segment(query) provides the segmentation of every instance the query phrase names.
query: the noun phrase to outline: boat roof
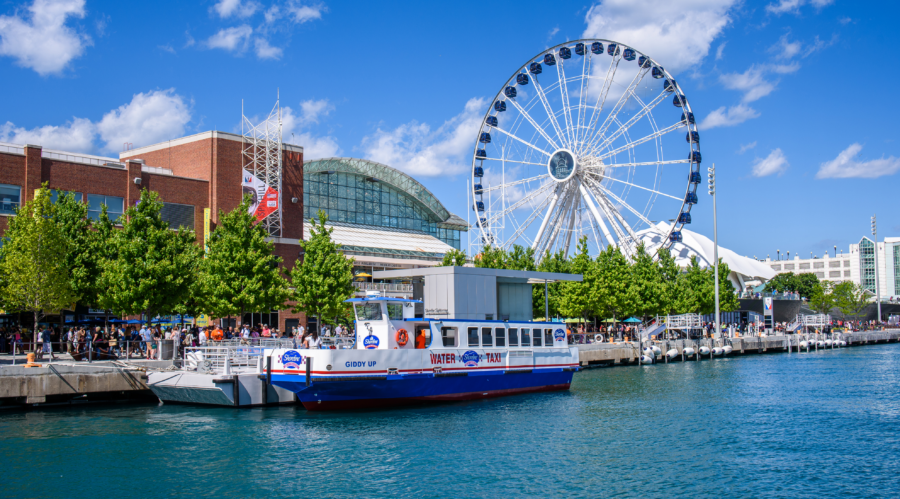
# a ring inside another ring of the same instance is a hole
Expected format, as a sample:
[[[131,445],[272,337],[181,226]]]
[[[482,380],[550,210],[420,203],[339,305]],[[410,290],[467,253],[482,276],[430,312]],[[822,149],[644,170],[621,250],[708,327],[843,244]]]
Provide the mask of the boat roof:
[[[390,297],[384,297],[381,296],[377,297],[351,298],[343,301],[346,303],[361,302],[370,302],[383,301],[392,302],[415,303],[424,303],[420,300],[410,299]]]

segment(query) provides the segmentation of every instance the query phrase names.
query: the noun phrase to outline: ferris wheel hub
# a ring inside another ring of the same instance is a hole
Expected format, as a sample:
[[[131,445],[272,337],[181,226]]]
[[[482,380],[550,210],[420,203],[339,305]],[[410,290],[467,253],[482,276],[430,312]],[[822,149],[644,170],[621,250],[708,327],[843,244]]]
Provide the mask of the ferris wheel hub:
[[[548,171],[551,177],[557,182],[564,182],[568,180],[574,175],[577,168],[577,163],[575,155],[569,149],[558,149],[550,158],[548,162]]]

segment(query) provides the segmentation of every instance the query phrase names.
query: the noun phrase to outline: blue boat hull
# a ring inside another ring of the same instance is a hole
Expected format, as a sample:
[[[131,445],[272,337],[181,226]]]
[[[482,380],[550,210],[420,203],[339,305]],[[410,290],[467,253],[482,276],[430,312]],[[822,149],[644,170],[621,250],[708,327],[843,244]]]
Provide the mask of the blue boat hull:
[[[333,379],[313,377],[311,385],[307,388],[304,376],[272,374],[272,384],[294,392],[307,410],[333,410],[388,407],[431,402],[472,400],[527,393],[568,390],[575,370],[549,369],[529,372],[499,371],[472,373],[462,375],[418,374],[383,376],[360,379],[347,378]]]

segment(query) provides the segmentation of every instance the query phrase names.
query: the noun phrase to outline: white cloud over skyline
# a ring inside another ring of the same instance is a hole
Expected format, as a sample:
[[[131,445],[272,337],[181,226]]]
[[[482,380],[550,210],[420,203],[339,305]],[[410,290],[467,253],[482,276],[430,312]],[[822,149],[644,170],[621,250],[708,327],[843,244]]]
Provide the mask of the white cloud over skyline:
[[[72,61],[83,54],[87,46],[91,45],[91,39],[85,34],[67,25],[70,18],[79,19],[85,18],[85,0],[35,0],[27,9],[28,15],[0,16],[0,56],[13,57],[18,65],[35,71],[42,76],[62,73]]]
[[[760,116],[759,112],[744,104],[728,107],[723,106],[713,111],[700,123],[699,128],[704,129],[710,129],[718,127],[728,127],[737,125],[746,121]]]
[[[752,175],[756,177],[763,177],[775,174],[780,175],[784,173],[789,166],[787,159],[780,148],[776,148],[765,158],[758,158],[753,162]]]
[[[900,169],[900,159],[893,156],[865,161],[861,161],[857,158],[863,147],[860,143],[854,143],[844,150],[833,160],[822,163],[816,175],[817,179],[836,178],[875,178],[896,174]]]

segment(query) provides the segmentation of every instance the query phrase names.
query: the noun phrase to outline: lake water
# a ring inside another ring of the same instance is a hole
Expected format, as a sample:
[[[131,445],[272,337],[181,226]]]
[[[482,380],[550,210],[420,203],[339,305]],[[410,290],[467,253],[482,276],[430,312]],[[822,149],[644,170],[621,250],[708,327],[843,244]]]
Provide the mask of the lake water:
[[[347,413],[306,413],[301,406],[243,410],[166,405],[138,405],[56,409],[0,414],[0,497],[167,497],[191,495],[225,497],[499,497],[545,496],[860,497],[898,497],[900,479],[900,345],[894,344],[796,354],[777,354],[663,365],[593,369],[576,374],[571,391],[393,410]]]

